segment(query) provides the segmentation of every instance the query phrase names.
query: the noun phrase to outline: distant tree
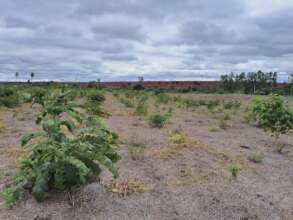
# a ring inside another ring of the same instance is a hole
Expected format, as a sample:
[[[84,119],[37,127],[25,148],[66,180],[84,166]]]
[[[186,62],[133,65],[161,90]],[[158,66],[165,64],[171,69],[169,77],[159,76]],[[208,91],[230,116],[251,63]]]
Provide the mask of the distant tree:
[[[15,74],[16,83],[18,81],[19,73],[17,71]]]
[[[32,83],[32,79],[33,79],[35,75],[34,72],[31,72],[30,76],[31,78],[30,82],[31,81]]]

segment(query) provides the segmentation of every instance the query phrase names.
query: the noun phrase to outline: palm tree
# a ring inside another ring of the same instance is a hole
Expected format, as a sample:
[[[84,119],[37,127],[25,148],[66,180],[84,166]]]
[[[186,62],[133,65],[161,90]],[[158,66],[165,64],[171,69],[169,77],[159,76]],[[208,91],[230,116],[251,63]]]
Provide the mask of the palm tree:
[[[31,78],[31,83],[34,76],[35,76],[34,72],[31,72],[30,76]]]
[[[18,81],[19,73],[17,72],[15,73],[16,83]]]

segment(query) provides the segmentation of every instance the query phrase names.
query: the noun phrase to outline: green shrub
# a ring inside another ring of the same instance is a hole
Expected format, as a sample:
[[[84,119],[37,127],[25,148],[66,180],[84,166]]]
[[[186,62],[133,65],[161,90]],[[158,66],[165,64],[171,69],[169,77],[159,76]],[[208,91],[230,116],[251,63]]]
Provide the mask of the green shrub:
[[[261,97],[257,97],[253,98],[251,105],[251,110],[250,108],[248,119],[251,121],[257,122],[259,126],[266,131],[271,133],[275,138],[277,140],[281,134],[285,134],[289,132],[293,127],[293,110],[286,105],[283,97],[275,95],[272,95],[266,98]]]
[[[116,177],[118,173],[114,165],[120,158],[120,157],[111,146],[116,143],[117,136],[100,125],[90,127],[82,126],[78,129],[73,121],[77,121],[82,124],[82,116],[74,109],[75,104],[66,99],[67,92],[59,91],[50,95],[50,99],[44,101],[42,113],[37,119],[37,123],[41,126],[42,130],[40,131],[29,133],[23,136],[21,141],[23,146],[27,148],[27,154],[20,159],[19,171],[15,178],[14,198],[18,198],[25,189],[30,190],[38,201],[42,201],[51,189],[63,190],[70,187],[86,183],[92,175],[99,175],[102,166],[107,168]],[[30,140],[39,137],[39,142],[30,144]],[[61,114],[68,113],[69,119],[62,119]],[[61,128],[66,127],[67,132]]]
[[[167,122],[169,118],[167,114],[164,115],[160,113],[154,113],[156,114],[152,114],[149,119],[149,124],[153,127],[161,128],[164,127],[164,126]]]

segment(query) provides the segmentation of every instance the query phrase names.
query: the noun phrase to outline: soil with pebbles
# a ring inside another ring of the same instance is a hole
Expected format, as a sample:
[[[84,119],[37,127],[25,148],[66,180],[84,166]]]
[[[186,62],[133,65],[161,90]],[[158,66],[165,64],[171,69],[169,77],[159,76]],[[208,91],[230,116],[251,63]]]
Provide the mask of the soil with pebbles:
[[[140,179],[145,183],[147,190],[143,193],[136,193],[126,196],[121,196],[108,190],[104,185],[108,185],[111,181],[111,176],[106,171],[102,174],[101,183],[92,183],[68,192],[52,192],[44,202],[38,203],[28,194],[14,206],[9,208],[0,202],[0,220],[27,219],[155,219],[162,219],[237,220],[293,220],[293,138],[292,134],[282,136],[279,142],[285,144],[284,154],[275,153],[274,141],[270,136],[255,126],[240,122],[243,116],[241,112],[234,115],[228,121],[228,126],[225,130],[217,127],[218,119],[204,108],[200,107],[194,110],[174,108],[170,122],[162,129],[152,128],[148,125],[146,118],[133,115],[133,110],[125,107],[110,94],[108,94],[104,106],[113,114],[105,121],[109,128],[119,134],[121,141],[118,151],[122,158],[117,165],[120,171],[119,179],[124,180],[133,177]],[[27,105],[12,111],[1,110],[0,118],[6,127],[0,131],[0,188],[9,183],[10,177],[14,175],[16,166],[16,159],[23,151],[19,144],[20,135],[38,128],[34,123],[33,110]],[[143,141],[146,146],[145,155],[134,161],[129,154],[127,144],[128,140],[136,140]],[[181,129],[188,138],[187,144],[182,147],[171,144],[168,138],[170,131],[175,129]],[[201,99],[240,99],[244,104],[248,102],[250,96],[220,95],[205,95],[187,94]],[[226,167],[232,163],[237,163],[242,167],[236,179],[232,179]],[[248,160],[249,155],[260,152],[264,154],[264,160],[257,164]]]

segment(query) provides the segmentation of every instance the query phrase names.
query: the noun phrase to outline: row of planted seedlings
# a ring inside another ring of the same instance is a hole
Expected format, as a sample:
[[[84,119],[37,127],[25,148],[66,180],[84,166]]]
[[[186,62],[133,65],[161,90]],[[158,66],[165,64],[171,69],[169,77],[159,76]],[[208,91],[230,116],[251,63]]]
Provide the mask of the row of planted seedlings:
[[[3,199],[9,205],[13,204],[27,192],[31,192],[38,202],[44,200],[51,190],[65,190],[75,186],[84,184],[98,177],[102,167],[106,168],[112,173],[114,177],[118,177],[118,171],[114,164],[121,158],[116,152],[115,147],[118,136],[114,133],[110,132],[102,123],[101,118],[105,116],[106,112],[101,108],[101,103],[104,99],[101,92],[92,90],[90,93],[85,95],[86,99],[78,103],[74,91],[58,89],[47,93],[32,97],[33,103],[41,106],[40,114],[36,117],[36,122],[39,126],[41,130],[30,133],[24,135],[21,140],[21,144],[25,147],[26,153],[19,159],[18,172],[11,182],[1,193]]]

